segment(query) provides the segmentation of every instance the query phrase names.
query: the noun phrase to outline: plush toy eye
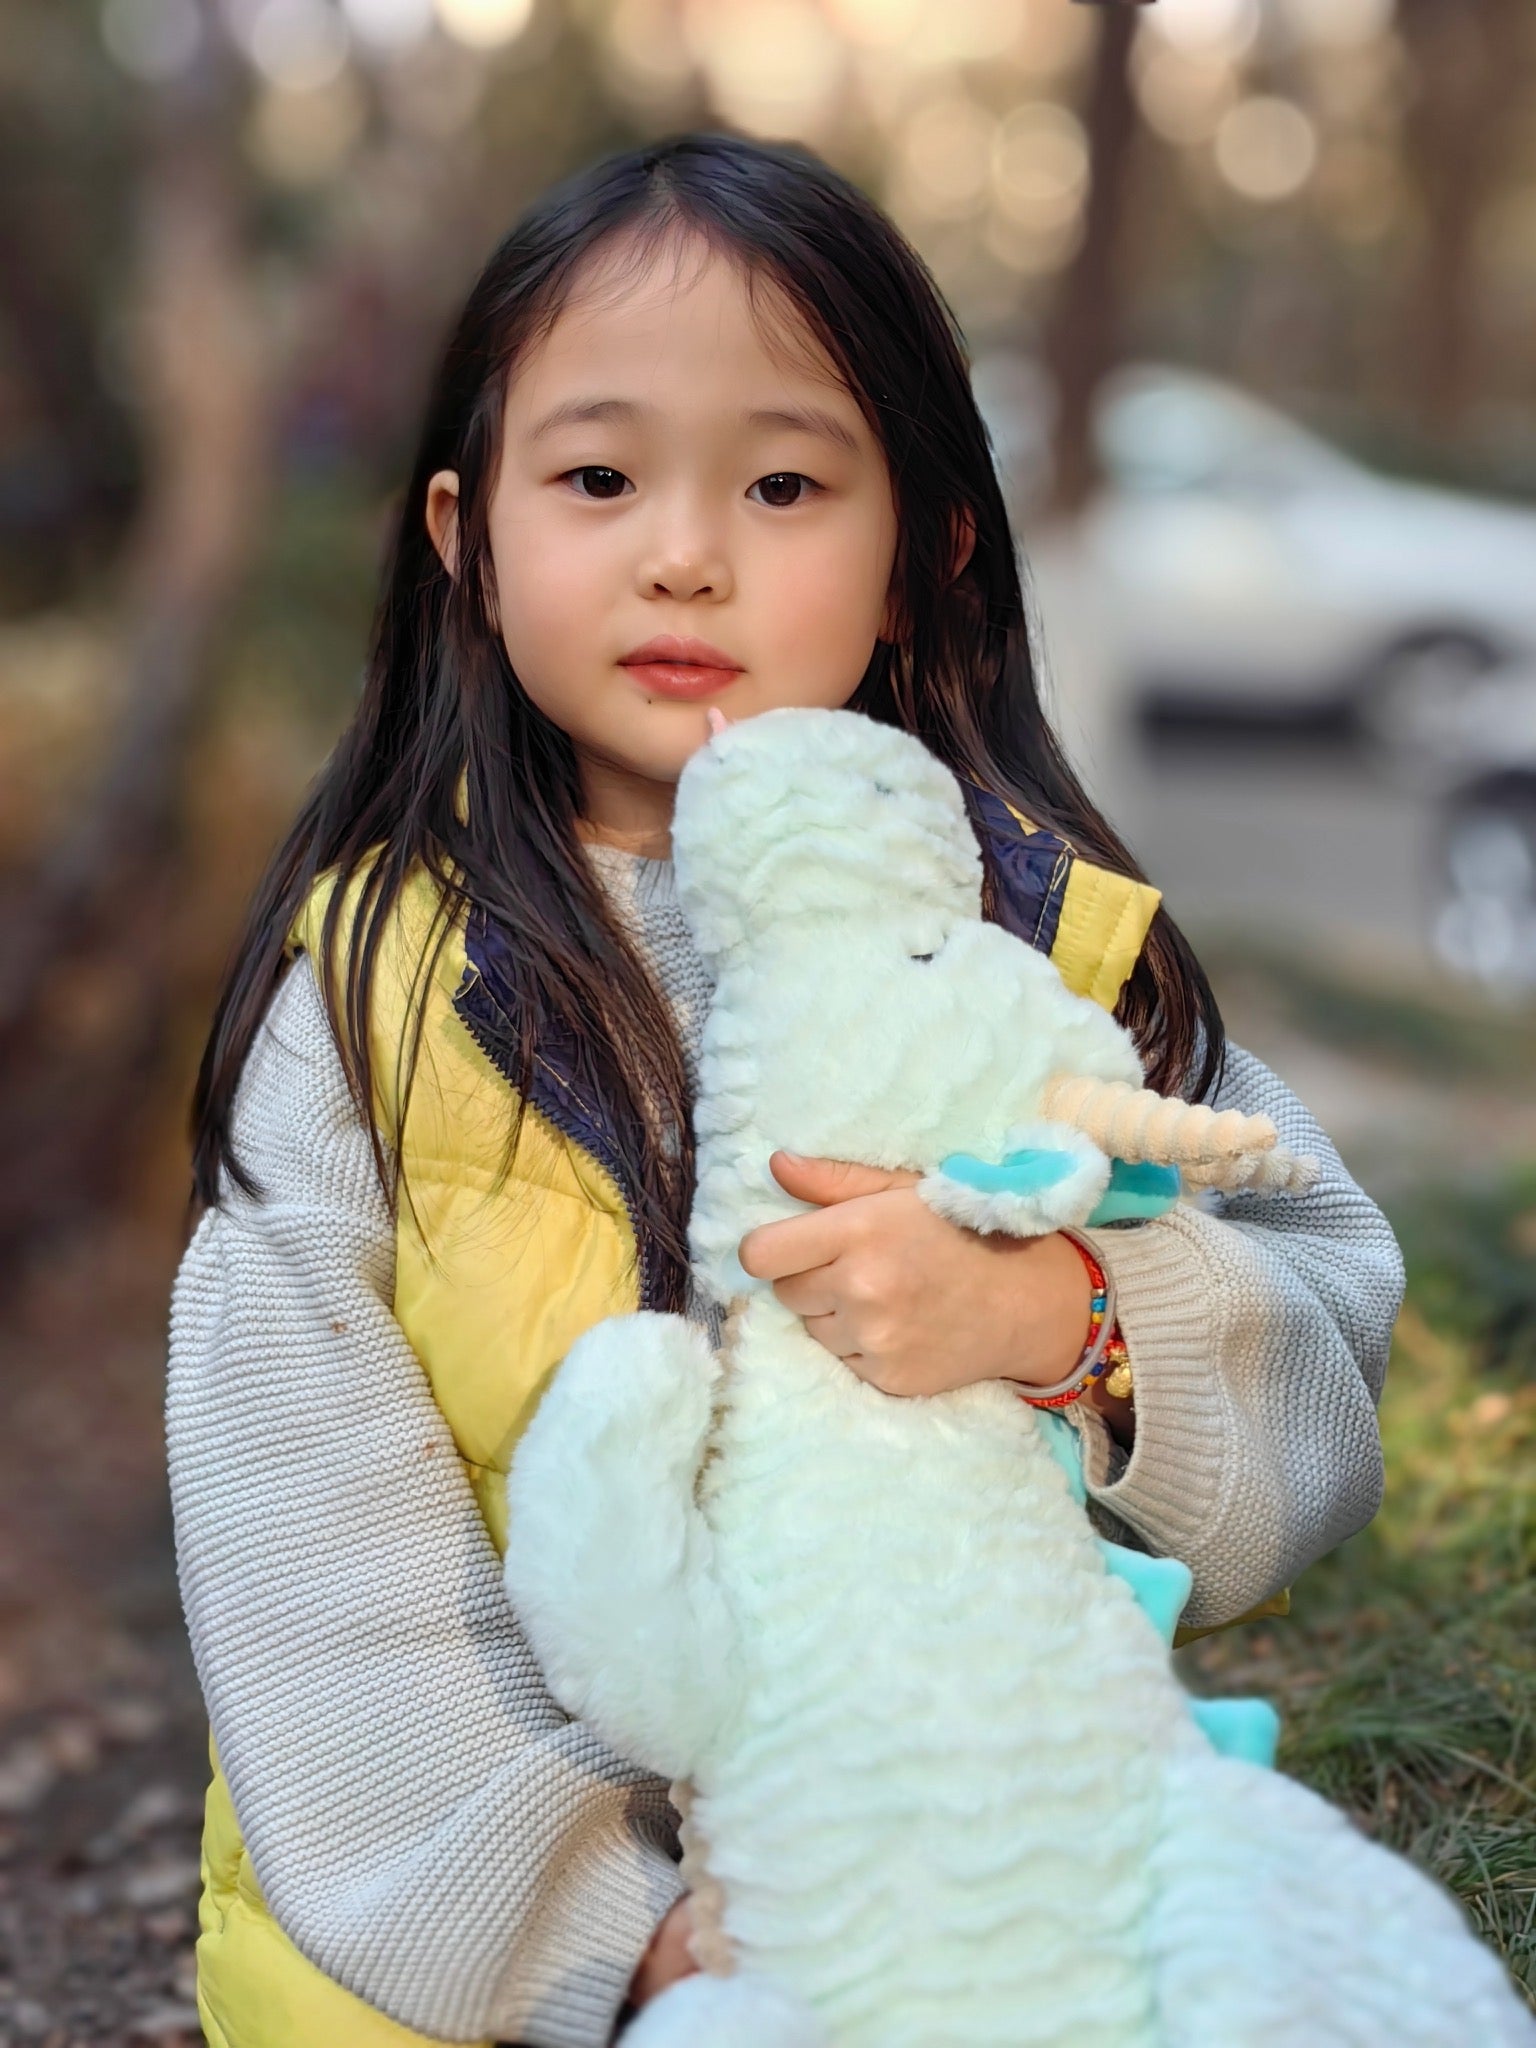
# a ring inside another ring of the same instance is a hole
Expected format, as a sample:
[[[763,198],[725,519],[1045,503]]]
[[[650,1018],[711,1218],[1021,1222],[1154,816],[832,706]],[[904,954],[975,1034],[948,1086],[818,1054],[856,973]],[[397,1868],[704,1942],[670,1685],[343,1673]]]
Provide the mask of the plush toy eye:
[[[910,955],[909,958],[916,961],[931,961],[935,955],[931,952]]]
[[[892,789],[888,786],[875,781],[873,787],[877,793],[884,795],[889,795],[893,794]]]

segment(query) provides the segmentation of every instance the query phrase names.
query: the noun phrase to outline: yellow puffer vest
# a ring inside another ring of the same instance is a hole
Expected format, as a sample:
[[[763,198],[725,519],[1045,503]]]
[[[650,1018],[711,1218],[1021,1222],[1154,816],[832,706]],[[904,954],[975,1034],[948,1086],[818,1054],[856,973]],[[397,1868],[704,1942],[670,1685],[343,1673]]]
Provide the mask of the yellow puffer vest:
[[[516,1160],[501,1179],[511,1093],[464,1004],[479,975],[462,923],[451,928],[425,988],[425,1032],[400,1144],[412,1202],[399,1204],[393,1309],[429,1378],[498,1551],[506,1541],[505,1477],[513,1450],[547,1381],[574,1340],[594,1322],[638,1306],[634,1236],[625,1197],[615,1179],[566,1121],[529,1102]],[[426,2041],[340,1987],[304,1958],[270,1917],[253,1875],[216,1754],[204,1821],[197,2003],[210,2048],[397,2048]],[[1140,952],[1159,892],[1087,863],[1013,813],[1015,852],[1028,855],[1038,879],[1025,927],[1076,990],[1111,1008]],[[439,921],[436,886],[422,871],[405,886],[378,958],[370,1027],[379,1129],[398,1129],[397,1057]],[[321,959],[320,934],[332,884],[322,878],[290,934],[290,950]],[[513,1235],[520,1244],[536,1239],[538,1255],[507,1262],[504,1248]],[[530,1286],[529,1274],[549,1275],[552,1285]],[[338,929],[351,929],[348,902]]]

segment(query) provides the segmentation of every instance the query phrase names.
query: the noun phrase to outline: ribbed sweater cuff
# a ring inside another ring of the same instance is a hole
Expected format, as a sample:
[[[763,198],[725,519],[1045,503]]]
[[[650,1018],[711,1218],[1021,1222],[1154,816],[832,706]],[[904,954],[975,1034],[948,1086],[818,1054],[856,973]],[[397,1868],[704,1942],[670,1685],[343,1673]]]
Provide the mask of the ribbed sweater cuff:
[[[1222,1346],[1219,1293],[1213,1286],[1199,1235],[1210,1220],[1191,1211],[1176,1210],[1138,1226],[1085,1231],[1116,1288],[1118,1318],[1134,1371],[1136,1424],[1132,1448],[1122,1470],[1113,1477],[1116,1453],[1105,1427],[1084,1427],[1085,1480],[1092,1495],[1166,1554],[1183,1555],[1211,1524],[1230,1479],[1224,1450],[1230,1431],[1227,1394],[1218,1369]]]
[[[662,1918],[684,1890],[678,1865],[659,1849],[639,1848],[630,1836],[581,1859],[579,1866],[549,1874],[534,1921],[519,1942],[517,1980],[507,1986],[495,2023],[497,2038],[527,2048],[605,2048],[612,2038],[632,1977]]]

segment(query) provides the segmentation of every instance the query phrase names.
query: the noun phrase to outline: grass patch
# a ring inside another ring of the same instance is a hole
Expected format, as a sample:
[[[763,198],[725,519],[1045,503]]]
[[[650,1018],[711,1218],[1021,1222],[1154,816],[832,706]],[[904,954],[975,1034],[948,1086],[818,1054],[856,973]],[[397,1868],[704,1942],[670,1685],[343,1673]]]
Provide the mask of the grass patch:
[[[1282,1766],[1349,1811],[1379,1841],[1407,1854],[1454,1891],[1536,2009],[1536,1342],[1536,1171],[1527,1168],[1494,1188],[1438,1192],[1394,1217],[1409,1265],[1409,1288],[1381,1410],[1388,1478],[1385,1503],[1375,1522],[1297,1582],[1289,1619],[1216,1635],[1178,1654],[1181,1672],[1197,1692],[1262,1691],[1283,1714]]]

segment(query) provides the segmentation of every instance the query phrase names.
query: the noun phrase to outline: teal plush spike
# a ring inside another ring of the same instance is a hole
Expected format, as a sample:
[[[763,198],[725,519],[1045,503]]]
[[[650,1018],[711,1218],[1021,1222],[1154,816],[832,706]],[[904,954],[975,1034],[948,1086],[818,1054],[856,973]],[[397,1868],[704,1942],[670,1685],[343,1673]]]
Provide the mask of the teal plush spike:
[[[1072,1170],[1076,1162],[1071,1154],[1057,1150],[1026,1148],[1007,1154],[999,1165],[962,1152],[951,1153],[940,1161],[938,1170],[952,1180],[987,1194],[1002,1192],[1024,1195],[1033,1194],[1058,1183]]]
[[[1113,1157],[1109,1185],[1086,1221],[1090,1226],[1163,1214],[1178,1201],[1181,1185],[1178,1167],[1147,1162],[1129,1162]]]
[[[1045,1438],[1047,1447],[1066,1475],[1073,1496],[1079,1505],[1086,1505],[1086,1488],[1082,1474],[1081,1445],[1076,1429],[1060,1415],[1044,1410],[1036,1410],[1036,1421]]]
[[[1274,1767],[1278,1743],[1279,1716],[1267,1701],[1257,1698],[1190,1701],[1191,1712],[1215,1749],[1222,1755],[1266,1767]]]
[[[1186,1565],[1173,1558],[1157,1557],[1100,1538],[1100,1544],[1108,1571],[1128,1584],[1140,1606],[1166,1641],[1172,1644],[1175,1628],[1192,1589],[1192,1574]]]

